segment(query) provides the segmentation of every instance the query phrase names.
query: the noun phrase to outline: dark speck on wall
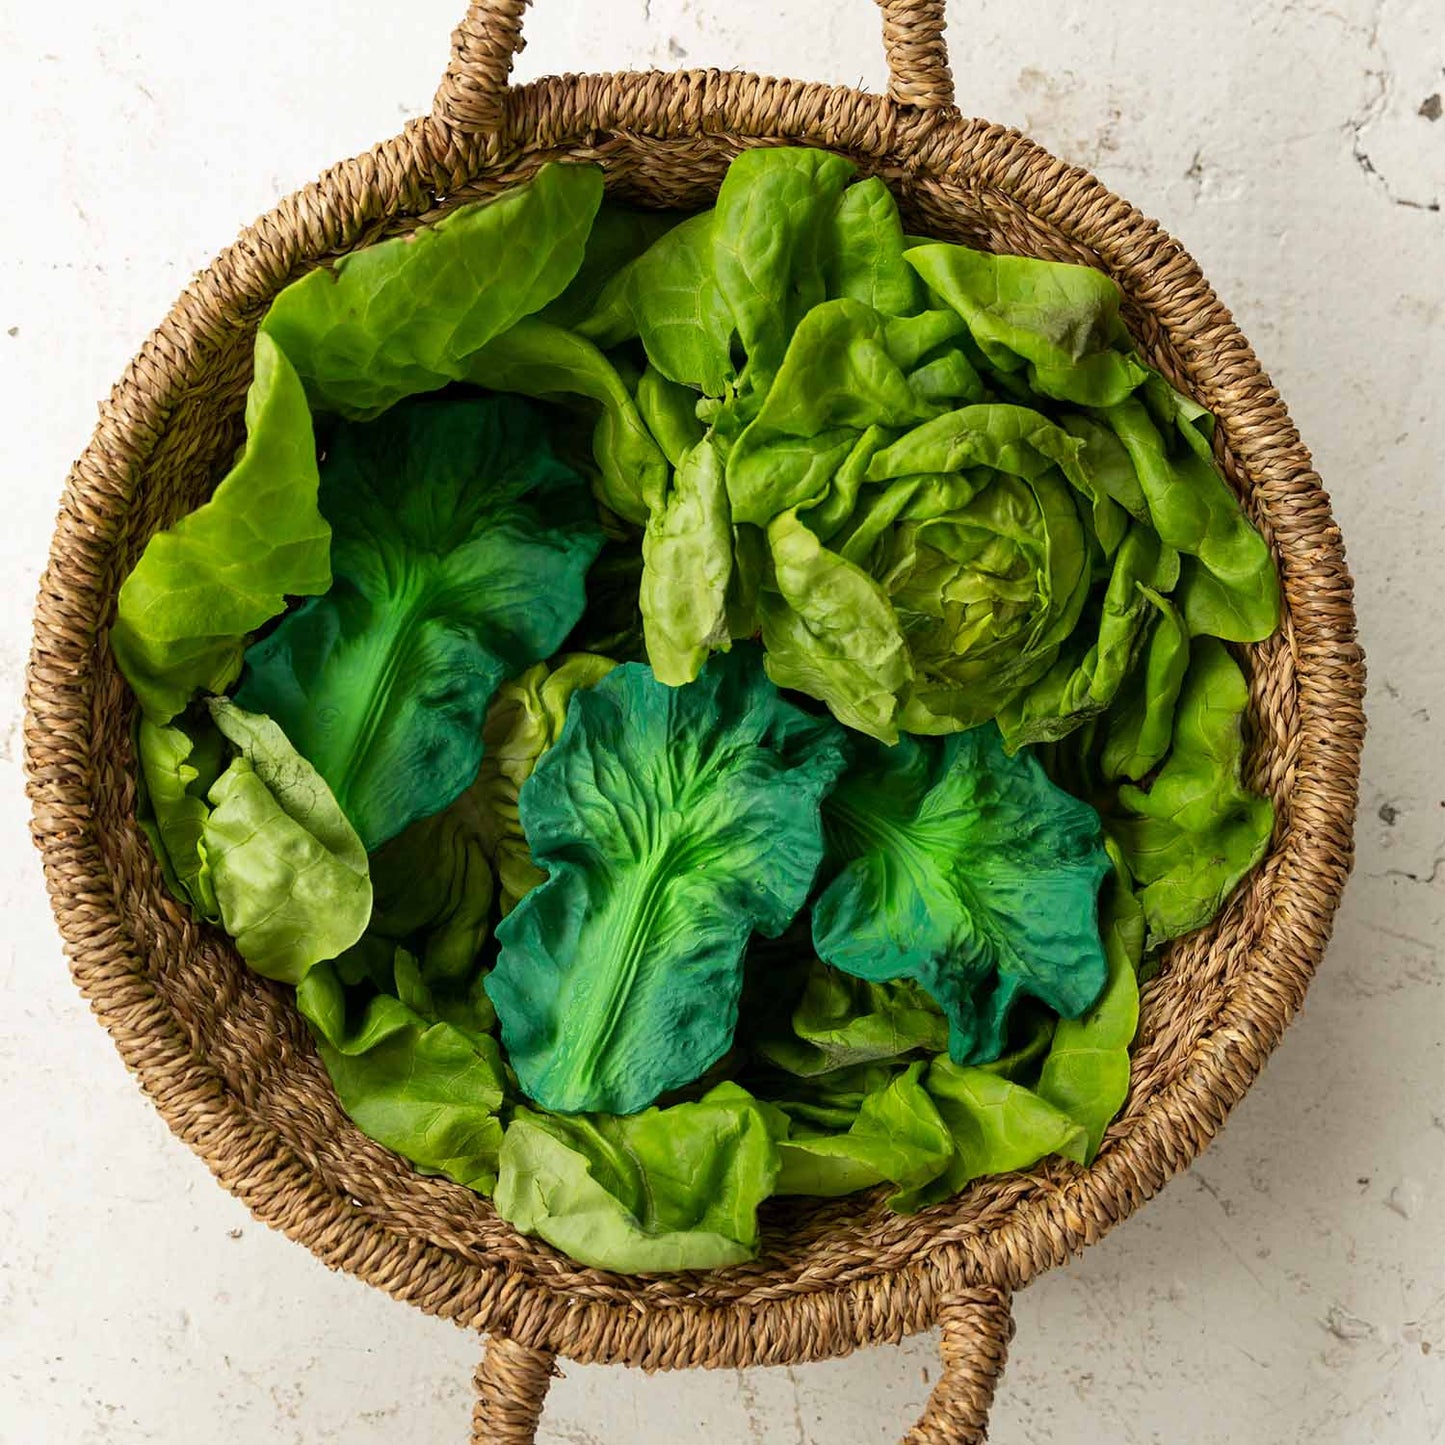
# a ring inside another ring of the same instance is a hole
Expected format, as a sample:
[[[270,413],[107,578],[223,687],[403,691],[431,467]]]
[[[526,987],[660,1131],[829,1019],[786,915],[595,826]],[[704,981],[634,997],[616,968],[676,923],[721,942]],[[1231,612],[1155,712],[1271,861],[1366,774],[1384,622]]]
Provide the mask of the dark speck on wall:
[[[1398,816],[1398,809],[1390,803],[1386,802],[1381,804],[1378,810],[1378,816],[1381,821],[1388,826],[1392,826],[1396,823]]]
[[[1441,94],[1437,92],[1430,95],[1424,100],[1419,108],[1419,114],[1429,121],[1439,121],[1445,113],[1445,104],[1442,100]]]
[[[12,337],[12,338],[18,336],[19,330],[19,326],[12,326],[7,329],[7,336]]]

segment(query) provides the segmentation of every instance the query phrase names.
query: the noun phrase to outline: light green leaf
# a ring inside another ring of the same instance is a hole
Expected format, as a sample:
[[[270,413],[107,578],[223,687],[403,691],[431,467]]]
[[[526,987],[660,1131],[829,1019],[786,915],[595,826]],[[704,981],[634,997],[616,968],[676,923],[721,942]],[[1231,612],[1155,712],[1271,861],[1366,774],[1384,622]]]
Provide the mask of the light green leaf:
[[[918,1050],[936,1054],[948,1046],[948,1023],[941,1010],[921,987],[911,980],[877,983],[845,973],[814,959],[802,993],[791,1014],[789,1034],[764,1038],[757,1044],[760,1052],[771,1064],[802,1077],[813,1077],[862,1063],[897,1059]]]
[[[727,606],[733,563],[734,539],[722,466],[714,446],[704,439],[681,458],[667,502],[653,512],[642,539],[643,572],[639,596],[649,660],[657,680],[675,686],[693,681],[713,650],[730,645]]]
[[[600,1115],[562,1116],[518,1108],[503,1140],[495,1203],[499,1213],[521,1232],[538,1235],[586,1266],[632,1272],[720,1268],[749,1258],[757,1248],[757,1206],[773,1191],[779,1163],[771,1119],[742,1088],[724,1082],[698,1101],[623,1117]]]
[[[298,754],[275,723],[220,699],[210,705],[215,725],[240,752],[209,790],[210,811],[201,839],[222,921],[247,964],[266,977],[297,984],[314,964],[338,956],[361,936],[371,915],[372,891],[364,847],[316,770]]]
[[[430,227],[353,251],[330,267],[316,269],[278,294],[260,328],[292,360],[314,406],[357,420],[371,419],[406,397],[464,379],[468,357],[520,320],[558,298],[579,271],[604,187],[598,166],[545,164],[531,181],[487,201],[459,208]]]
[[[962,1067],[942,1057],[930,1066],[924,1084],[954,1142],[954,1155],[939,1177],[919,1188],[902,1190],[889,1201],[891,1207],[903,1213],[951,1197],[976,1178],[1028,1168],[1052,1153],[1083,1164],[1088,1143],[1086,1128],[1032,1090],[982,1068]]]
[[[906,1195],[926,1186],[950,1165],[955,1153],[953,1137],[920,1080],[928,1064],[921,1060],[907,1067],[881,1089],[867,1095],[846,1134],[811,1134],[797,1129],[779,1143],[780,1168],[776,1188],[779,1194],[838,1196],[889,1180]]]
[[[505,1075],[500,1050],[478,1021],[428,1019],[388,992],[372,994],[358,1013],[348,1007],[348,997],[335,968],[325,963],[310,970],[297,986],[297,1006],[314,1028],[320,1054],[343,1108],[365,1134],[429,1172],[441,1173],[482,1194],[492,1191],[504,1134],[498,1115],[504,1100]],[[397,971],[402,980],[415,963],[398,949]]]
[[[318,472],[310,414],[296,371],[264,333],[255,342],[255,372],[246,403],[247,442],[242,454],[208,502],[153,537],[120,590],[111,643],[118,663],[151,722],[162,725],[181,712],[196,691],[222,693],[237,679],[248,634],[284,610],[287,597],[323,593],[330,584],[330,530],[317,507]]]
[[[168,885],[180,901],[190,903],[201,917],[215,923],[221,919],[203,843],[205,824],[210,812],[206,794],[226,766],[223,736],[212,726],[189,722],[160,727],[142,716],[136,733],[143,796],[138,818],[160,860]]]
[[[1248,698],[1244,676],[1223,645],[1211,638],[1195,638],[1176,713],[1171,751],[1147,790],[1125,784],[1118,792],[1119,813],[1108,824],[1140,889],[1151,946],[1203,926],[1215,916],[1237,883],[1259,862],[1267,848],[1274,823],[1270,800],[1247,791],[1242,779],[1244,748],[1242,722]]]
[[[1135,665],[1106,721],[1101,764],[1104,777],[1112,781],[1122,778],[1139,781],[1152,771],[1168,752],[1173,730],[1175,710],[1189,662],[1189,638],[1182,619],[1167,599],[1145,587],[1143,593],[1158,615],[1141,658]]]
[[[601,407],[593,436],[593,453],[601,475],[597,498],[626,520],[645,523],[650,508],[659,505],[667,485],[668,463],[640,416],[636,404],[613,365],[596,347],[580,336],[535,318],[524,318],[467,359],[465,378],[488,389],[539,398],[577,395],[588,399]]]
[[[913,676],[908,648],[895,613],[879,585],[861,569],[824,547],[793,511],[775,518],[767,530],[775,586],[760,593],[759,604],[768,675],[778,686],[796,689],[820,700],[846,725],[890,743],[896,738],[898,698]]]
[[[824,246],[827,296],[851,298],[889,316],[908,316],[922,304],[923,294],[917,276],[904,259],[905,241],[896,201],[881,178],[871,176],[848,187],[828,223],[829,232]]]
[[[575,690],[593,686],[616,665],[610,658],[579,652],[537,665],[500,687],[488,711],[484,732],[485,751],[475,784],[462,797],[478,809],[486,850],[495,863],[502,915],[509,914],[521,897],[546,879],[546,872],[534,862],[520,821],[519,792],[542,755],[558,741],[565,724],[569,702]]]
[[[1109,973],[1105,989],[1093,1006],[1077,1020],[1060,1019],[1038,1081],[1037,1094],[1083,1127],[1087,1135],[1083,1162],[1089,1162],[1097,1152],[1105,1130],[1125,1101],[1130,1077],[1130,1050],[1138,1024],[1139,998],[1137,975],[1144,943],[1145,922],[1143,909],[1133,894],[1113,845],[1109,846],[1116,870],[1103,886],[1100,902],[1100,925]]]
[[[714,277],[712,266],[713,211],[705,211],[679,224],[615,276],[603,290],[592,313],[577,325],[578,332],[605,350],[638,336],[652,365],[667,379],[716,397],[724,394],[734,373],[730,352],[732,321]]]
[[[730,165],[720,188],[712,228],[712,272],[747,359],[740,383],[761,394],[767,391],[781,364],[791,336],[807,312],[826,298],[825,259],[832,215],[855,168],[851,160],[815,149],[786,148],[743,151]]]

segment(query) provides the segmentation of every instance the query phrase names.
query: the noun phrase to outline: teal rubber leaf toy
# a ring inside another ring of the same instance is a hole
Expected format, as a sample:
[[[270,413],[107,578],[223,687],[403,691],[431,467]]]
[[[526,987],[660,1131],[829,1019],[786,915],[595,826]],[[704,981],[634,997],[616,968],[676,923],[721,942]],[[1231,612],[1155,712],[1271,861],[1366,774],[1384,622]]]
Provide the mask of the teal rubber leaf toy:
[[[764,677],[755,648],[741,648],[714,658],[694,683],[670,689],[641,664],[621,665],[592,687],[572,695],[565,730],[520,789],[520,815],[534,861],[549,872],[547,882],[528,893],[496,930],[502,950],[486,985],[497,1010],[508,1055],[524,1092],[549,1110],[631,1113],[702,1074],[729,1046],[736,1020],[744,949],[753,930],[776,938],[805,902],[824,853],[819,804],[844,764],[842,730],[787,703]]]
[[[499,683],[556,650],[583,612],[585,573],[602,542],[588,490],[549,450],[544,423],[531,405],[513,397],[412,401],[367,425],[339,425],[330,441],[321,488],[322,507],[334,528],[334,586],[325,596],[305,604],[247,652],[247,674],[236,698],[243,707],[272,716],[326,780],[370,852],[414,820],[446,808],[474,778],[483,752],[482,730],[487,704]]]
[[[929,746],[905,739],[892,749],[870,748],[824,804],[831,859],[841,870],[813,906],[813,937],[818,956],[842,970],[872,981],[915,978],[942,1008],[949,1021],[949,1055],[959,1064],[984,1063],[1002,1053],[1010,1008],[1023,994],[1036,997],[1065,1017],[1076,1017],[1091,1005],[1105,986],[1107,967],[1099,936],[1097,904],[1100,880],[1109,867],[1097,813],[1052,784],[1030,753],[1007,757],[996,728],[989,725]]]

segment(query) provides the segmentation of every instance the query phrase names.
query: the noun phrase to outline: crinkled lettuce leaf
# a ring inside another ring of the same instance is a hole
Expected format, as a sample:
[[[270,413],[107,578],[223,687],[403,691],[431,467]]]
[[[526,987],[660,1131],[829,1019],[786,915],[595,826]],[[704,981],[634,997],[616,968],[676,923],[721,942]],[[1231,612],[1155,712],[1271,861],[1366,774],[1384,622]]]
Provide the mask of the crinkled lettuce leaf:
[[[779,1144],[780,1167],[776,1192],[830,1197],[849,1193],[887,1181],[895,1184],[903,1198],[926,1186],[948,1167],[955,1153],[953,1136],[921,1081],[929,1063],[917,1060],[864,1098],[846,1133],[812,1132],[795,1126]]]
[[[520,1231],[541,1237],[584,1265],[630,1272],[720,1268],[752,1257],[758,1241],[757,1206],[774,1191],[779,1166],[774,1117],[737,1084],[723,1082],[699,1100],[620,1117],[604,1114],[567,1116],[518,1107],[503,1137],[495,1202],[498,1212]]]
[[[491,1021],[484,994],[455,1000],[442,1018],[415,959],[398,947],[393,956],[389,990],[344,987],[338,965],[323,963],[309,970],[297,986],[297,1006],[312,1026],[322,1059],[344,1109],[365,1134],[430,1172],[441,1173],[470,1188],[489,1194],[495,1182],[504,1129],[499,1114],[504,1102],[505,1070],[497,1041],[486,1031]]]
[[[891,1207],[903,1213],[951,1197],[976,1178],[1028,1168],[1053,1153],[1082,1164],[1087,1156],[1088,1136],[1086,1127],[1033,1090],[985,1068],[960,1066],[947,1057],[938,1057],[930,1064],[925,1077],[925,1088],[952,1139],[954,1150],[942,1172],[918,1187],[901,1189],[890,1200]]]
[[[333,587],[292,613],[247,653],[240,705],[273,717],[324,778],[369,848],[374,850],[413,821],[444,809],[474,778],[482,755],[485,709],[500,682],[556,650],[584,610],[584,576],[603,539],[581,479],[551,455],[543,421],[529,404],[513,397],[414,400],[367,424],[341,424],[331,439],[322,481],[322,507],[333,525]]]
[[[520,820],[519,793],[541,757],[561,737],[572,693],[596,684],[616,665],[611,659],[593,654],[570,654],[550,663],[540,663],[500,687],[489,709],[484,730],[485,753],[476,781],[463,797],[477,812],[484,848],[496,868],[501,914],[507,915],[527,892],[546,880],[547,872],[534,861]]]
[[[814,1077],[858,1064],[899,1059],[916,1052],[937,1053],[948,1047],[948,1023],[941,1009],[915,980],[874,982],[845,973],[814,958],[809,965],[801,994],[788,1017],[787,1033],[765,1033],[757,1043],[758,1052],[770,1063],[800,1077]]]
[[[1130,1049],[1137,1029],[1139,1008],[1138,974],[1145,940],[1144,909],[1132,891],[1121,853],[1112,841],[1107,844],[1114,870],[1101,889],[1099,908],[1101,934],[1108,967],[1108,979],[1097,1001],[1077,1019],[1060,1019],[1053,1031],[1036,1087],[1037,1094],[1085,1129],[1084,1163],[1093,1160],[1106,1129],[1121,1107],[1127,1094],[1130,1075]]]
[[[579,397],[596,405],[598,414],[593,436],[593,452],[600,474],[598,499],[627,521],[642,524],[664,496],[668,474],[668,462],[639,414],[637,404],[612,363],[592,343],[570,331],[536,318],[526,317],[467,358],[465,379],[492,390],[546,399]]]
[[[207,794],[227,764],[225,738],[206,716],[160,726],[141,716],[136,733],[136,749],[140,765],[140,794],[137,819],[149,838],[173,894],[182,901],[189,902],[199,916],[213,923],[221,920],[204,843],[205,824],[211,810]]]
[[[1247,790],[1242,777],[1245,746],[1242,722],[1249,695],[1243,673],[1220,641],[1196,637],[1175,714],[1171,750],[1146,788],[1127,784],[1118,789],[1117,811],[1108,825],[1138,886],[1152,946],[1203,926],[1215,916],[1236,884],[1258,863],[1267,849],[1275,818],[1270,801]]]
[[[255,342],[255,374],[246,401],[247,439],[243,453],[207,502],[152,538],[121,588],[111,642],[116,660],[150,721],[161,726],[179,714],[197,692],[224,693],[238,677],[248,635],[284,610],[288,598],[323,593],[330,584],[330,530],[317,505],[318,473],[312,422],[295,368],[270,337],[260,334]]]
[[[1010,1010],[1021,996],[1038,998],[1064,1017],[1077,1017],[1095,1002],[1105,984],[1108,969],[1099,937],[1097,902],[1100,881],[1109,867],[1097,813],[1052,784],[1030,753],[1007,756],[995,727],[956,735],[939,745],[904,740],[890,750],[875,746],[842,780],[823,806],[831,864],[839,870],[813,906],[813,941],[819,957],[850,974],[874,981],[913,979],[940,1005],[949,1021],[949,1055],[960,1064],[984,1063],[1003,1052]]]
[[[412,234],[363,247],[289,285],[276,297],[260,326],[293,363],[314,406],[356,420],[372,419],[402,399],[465,379],[468,358],[522,319],[558,300],[579,272],[603,192],[602,172],[595,165],[545,164],[530,181],[489,200],[462,207]]]
[[[222,923],[248,965],[265,976],[296,985],[317,962],[333,959],[360,938],[371,915],[372,891],[365,849],[320,774],[296,751],[276,723],[219,698],[210,704],[211,718],[239,753],[210,787],[201,841]]]
[[[501,951],[487,984],[523,1092],[550,1110],[629,1113],[697,1077],[728,1049],[736,1019],[744,948],[753,930],[775,937],[787,926],[808,896],[824,852],[819,804],[844,764],[841,731],[787,703],[764,677],[753,648],[716,656],[695,682],[675,689],[658,682],[644,665],[625,664],[571,699],[562,737],[540,760],[520,791],[520,815],[533,858],[550,876],[521,900],[497,930]]]

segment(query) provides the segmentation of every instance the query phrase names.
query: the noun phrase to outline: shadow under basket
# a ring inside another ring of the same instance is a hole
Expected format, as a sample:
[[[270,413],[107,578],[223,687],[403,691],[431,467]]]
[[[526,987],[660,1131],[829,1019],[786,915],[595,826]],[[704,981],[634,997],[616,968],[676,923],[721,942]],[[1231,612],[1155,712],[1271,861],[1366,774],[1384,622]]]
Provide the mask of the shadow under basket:
[[[940,0],[882,2],[889,95],[718,71],[561,77],[509,89],[525,0],[478,0],[461,23],[432,113],[364,155],[339,165],[262,217],[193,282],[123,375],[68,482],[37,608],[25,730],[34,831],[76,981],[171,1128],[261,1220],[392,1296],[491,1336],[476,1378],[474,1441],[531,1441],[557,1357],[656,1368],[800,1364],[941,1325],[944,1370],[908,1442],[980,1442],[1011,1332],[1010,1293],[1108,1231],[1194,1158],[1245,1091],[1299,1005],[1324,947],[1350,863],[1363,722],[1363,671],[1341,538],[1308,454],[1246,341],[1181,246],[1123,200],[1013,131],[962,117],[953,104]],[[598,162],[613,196],[644,206],[699,209],[711,203],[730,160],[745,147],[782,143],[829,147],[889,183],[912,231],[981,248],[1096,266],[1119,282],[1131,331],[1149,362],[1217,417],[1217,460],[1276,555],[1285,596],[1279,633],[1243,654],[1250,680],[1251,778],[1278,810],[1271,850],[1209,929],[1176,943],[1145,990],[1129,1100],[1089,1169],[1058,1162],[972,1184],[961,1196],[908,1218],[887,1212],[880,1194],[767,1206],[760,1258],[716,1273],[638,1279],[584,1268],[502,1222],[487,1199],[414,1169],[358,1132],[341,1110],[288,993],[252,975],[220,932],[197,924],[170,898],[137,825],[131,699],[108,649],[118,587],[149,537],[206,498],[239,443],[255,326],[278,290],[318,264],[515,184],[559,156]]]

